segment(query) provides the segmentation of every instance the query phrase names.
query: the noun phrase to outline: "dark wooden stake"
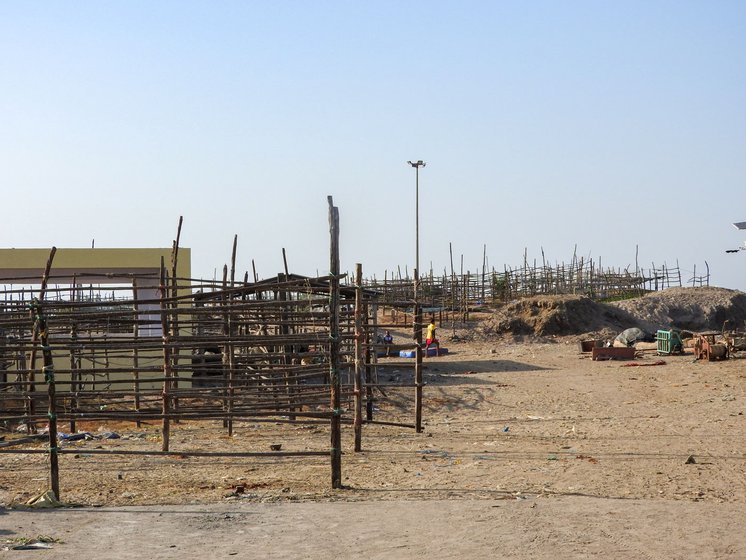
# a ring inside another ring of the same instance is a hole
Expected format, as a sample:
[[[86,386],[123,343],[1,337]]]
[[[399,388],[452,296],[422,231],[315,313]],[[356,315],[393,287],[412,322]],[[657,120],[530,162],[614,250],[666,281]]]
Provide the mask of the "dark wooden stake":
[[[341,456],[341,387],[339,369],[339,348],[340,344],[339,319],[339,217],[338,208],[334,206],[332,197],[328,195],[330,236],[330,270],[329,293],[330,366],[330,379],[331,383],[330,398],[332,411],[331,422],[331,452],[332,488],[337,489],[342,487]]]
[[[60,496],[57,438],[57,424],[56,391],[52,353],[49,345],[48,328],[42,307],[52,264],[56,251],[56,247],[52,247],[46,264],[38,297],[32,304],[32,313],[34,321],[34,333],[37,337],[42,349],[43,363],[43,369],[48,392],[48,433],[50,468],[50,487],[58,501]]]
[[[170,439],[170,423],[169,419],[170,407],[170,386],[172,374],[171,365],[171,351],[169,342],[168,307],[167,301],[168,297],[168,291],[165,265],[163,257],[161,257],[160,276],[160,284],[159,289],[161,298],[160,299],[161,323],[163,346],[163,357],[164,361],[163,365],[164,379],[162,393],[162,412],[163,416],[162,427],[162,451],[169,451]]]

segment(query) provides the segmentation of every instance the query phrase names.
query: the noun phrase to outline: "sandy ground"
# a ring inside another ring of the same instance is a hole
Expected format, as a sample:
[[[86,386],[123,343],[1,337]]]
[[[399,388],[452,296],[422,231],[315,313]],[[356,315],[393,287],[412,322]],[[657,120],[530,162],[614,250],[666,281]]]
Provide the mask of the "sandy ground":
[[[578,352],[575,339],[520,343],[447,341],[452,354],[426,361],[425,433],[388,426],[365,427],[362,453],[353,453],[351,428],[344,435],[343,490],[331,490],[328,458],[261,458],[227,459],[97,456],[86,454],[86,449],[114,446],[157,449],[157,426],[114,426],[129,439],[84,441],[68,444],[80,452],[61,456],[62,500],[86,507],[32,512],[14,507],[47,487],[43,455],[0,455],[0,549],[43,534],[58,540],[49,551],[0,551],[0,556],[30,555],[47,558],[98,558],[103,550],[112,558],[270,557],[275,558],[367,557],[374,558],[589,558],[603,554],[613,558],[746,558],[746,431],[746,370],[743,358],[713,363],[693,362],[691,355],[664,357],[665,365],[626,368],[623,362],[595,362]],[[269,443],[280,443],[287,451],[329,448],[326,425],[239,424],[232,439],[216,425],[179,425],[172,436],[175,449],[267,450]],[[409,422],[413,389],[388,389],[389,399],[376,403],[385,418]],[[383,382],[408,382],[411,370],[394,366],[381,373]],[[648,365],[662,358],[648,352],[635,362]],[[93,433],[113,426],[88,426]]]

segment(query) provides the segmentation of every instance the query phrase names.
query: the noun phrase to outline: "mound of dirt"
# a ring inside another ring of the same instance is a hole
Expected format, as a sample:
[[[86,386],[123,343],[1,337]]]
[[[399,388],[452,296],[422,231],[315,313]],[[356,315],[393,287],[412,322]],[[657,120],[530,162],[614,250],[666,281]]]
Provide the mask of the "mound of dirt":
[[[584,296],[538,296],[515,301],[498,310],[482,324],[483,335],[503,334],[548,336],[546,335],[568,335],[604,331],[618,331],[631,326],[637,326],[637,320],[623,309],[596,302]]]
[[[481,324],[482,334],[486,336],[505,334],[547,336],[561,336],[594,333],[617,333],[627,328],[636,327],[653,334],[659,329],[675,328],[694,331],[721,330],[726,319],[735,328],[743,330],[746,319],[746,294],[739,291],[721,288],[705,287],[701,288],[673,288],[624,301],[609,303],[600,303],[583,296],[542,296],[527,298],[513,302],[499,309]]]
[[[703,287],[699,288],[672,288],[648,294],[642,297],[610,304],[628,313],[637,319],[639,327],[649,332],[654,332],[658,329],[676,328],[690,331],[721,330],[725,321],[730,321],[730,327],[743,330],[746,319],[746,294],[737,290],[712,287]]]

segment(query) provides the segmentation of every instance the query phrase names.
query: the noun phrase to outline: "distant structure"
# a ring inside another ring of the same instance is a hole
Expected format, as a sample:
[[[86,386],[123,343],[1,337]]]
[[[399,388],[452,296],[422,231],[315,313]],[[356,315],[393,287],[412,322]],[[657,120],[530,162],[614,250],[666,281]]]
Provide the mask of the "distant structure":
[[[744,241],[744,245],[739,247],[736,249],[732,249],[726,250],[726,253],[734,253],[738,252],[742,250],[746,250],[746,241]],[[746,228],[746,222],[738,222],[733,224],[736,229],[741,230],[745,230]]]
[[[66,292],[76,299],[83,297],[100,297],[101,286],[129,286],[137,289],[137,297],[144,303],[138,304],[138,310],[142,316],[156,315],[159,311],[158,299],[159,273],[162,259],[167,269],[171,271],[173,248],[63,248],[57,249],[49,284],[58,288],[53,291],[61,297]],[[0,249],[0,283],[12,287],[3,291],[6,298],[22,299],[31,286],[38,285],[41,281],[50,250],[40,248],[18,249]],[[191,249],[179,248],[175,272],[178,278],[191,279]],[[157,321],[145,322],[141,336],[157,336],[161,334]],[[187,291],[183,282],[179,285],[185,295]]]

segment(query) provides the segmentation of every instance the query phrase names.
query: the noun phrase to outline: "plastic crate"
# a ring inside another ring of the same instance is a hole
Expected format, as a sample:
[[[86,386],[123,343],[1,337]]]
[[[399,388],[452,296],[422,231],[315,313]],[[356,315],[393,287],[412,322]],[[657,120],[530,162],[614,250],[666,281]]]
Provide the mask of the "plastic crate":
[[[683,348],[683,344],[679,334],[677,331],[669,330],[658,330],[656,334],[657,352],[660,355],[669,355],[675,353],[681,352]]]

